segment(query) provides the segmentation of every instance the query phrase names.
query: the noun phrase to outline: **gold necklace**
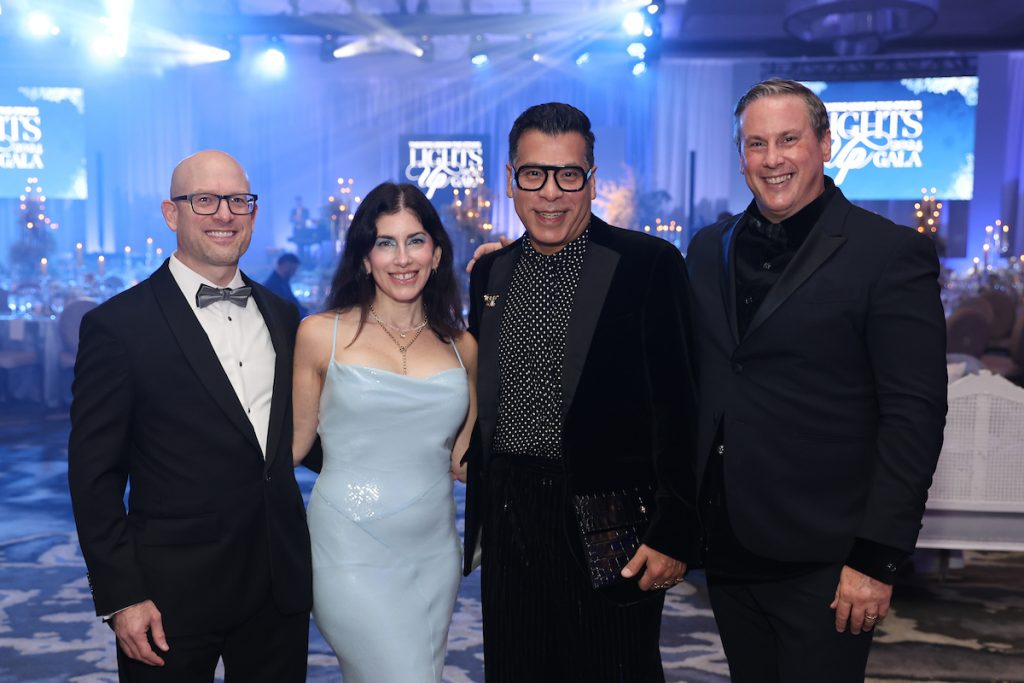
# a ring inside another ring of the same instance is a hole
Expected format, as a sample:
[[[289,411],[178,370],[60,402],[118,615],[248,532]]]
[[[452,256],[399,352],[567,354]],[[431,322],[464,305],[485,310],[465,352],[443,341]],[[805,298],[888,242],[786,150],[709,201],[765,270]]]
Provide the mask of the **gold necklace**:
[[[403,346],[388,329],[388,325],[378,317],[371,303],[369,309],[371,315],[385,333],[395,344],[402,356],[402,374],[407,376],[407,351],[416,341],[426,326],[427,321],[425,316],[424,322],[414,328],[410,328],[409,332],[415,329],[416,333],[408,343]],[[402,335],[403,339],[406,336]]]
[[[378,317],[373,308],[370,304],[369,309],[371,315],[378,324],[395,330],[403,339],[407,337],[410,332],[418,332],[424,328],[428,323],[426,313],[424,310],[424,318],[421,323],[413,327],[404,329],[396,325],[387,322]]]

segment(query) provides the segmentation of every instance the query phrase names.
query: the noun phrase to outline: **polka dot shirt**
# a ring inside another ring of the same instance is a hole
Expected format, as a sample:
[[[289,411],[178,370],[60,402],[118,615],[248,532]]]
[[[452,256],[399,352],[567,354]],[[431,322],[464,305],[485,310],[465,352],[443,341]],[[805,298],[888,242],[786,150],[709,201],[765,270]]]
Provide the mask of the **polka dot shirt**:
[[[561,458],[562,406],[562,375],[567,327],[585,255],[588,234],[586,230],[557,253],[546,255],[536,251],[527,238],[522,241],[522,253],[516,265],[502,317],[499,346],[500,387],[498,417],[493,447],[495,452]]]

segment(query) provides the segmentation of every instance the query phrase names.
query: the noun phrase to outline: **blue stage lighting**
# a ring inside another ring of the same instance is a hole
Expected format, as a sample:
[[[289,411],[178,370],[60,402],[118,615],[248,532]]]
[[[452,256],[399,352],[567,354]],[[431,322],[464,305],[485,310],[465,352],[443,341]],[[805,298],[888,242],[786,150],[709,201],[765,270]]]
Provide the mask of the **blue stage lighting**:
[[[639,76],[647,71],[647,62],[657,61],[660,52],[661,20],[660,12],[664,4],[663,2],[648,0],[647,1],[634,3],[634,7],[639,4],[640,8],[630,12],[624,17],[622,24],[623,30],[632,38],[625,49],[629,56],[636,60],[632,67],[632,72],[635,76]]]
[[[276,41],[272,41],[272,44],[266,48],[258,55],[256,60],[259,70],[267,77],[275,78],[284,75],[287,69],[287,59],[285,53],[276,43]]]
[[[181,63],[189,65],[198,65],[225,61],[229,61],[233,55],[232,51],[221,47],[198,43],[197,41],[187,40],[182,46],[182,50]]]
[[[484,36],[477,34],[471,40],[469,53],[471,63],[476,66],[480,67],[488,63],[489,59],[488,52],[488,42]]]
[[[60,28],[53,21],[49,14],[39,10],[33,10],[26,15],[24,23],[25,31],[31,36],[35,38],[45,38],[58,35],[60,32]]]
[[[423,61],[433,61],[435,52],[434,42],[430,35],[422,35],[417,42],[417,49],[416,56]]]
[[[94,61],[102,63],[111,63],[115,61],[118,56],[110,36],[106,34],[93,36],[89,44],[89,51],[90,55]]]
[[[646,54],[647,48],[645,44],[640,42],[633,42],[627,46],[626,50],[629,55],[639,60],[643,60]]]
[[[644,16],[638,11],[633,11],[626,15],[622,23],[623,30],[630,36],[636,36],[642,33],[647,25]]]

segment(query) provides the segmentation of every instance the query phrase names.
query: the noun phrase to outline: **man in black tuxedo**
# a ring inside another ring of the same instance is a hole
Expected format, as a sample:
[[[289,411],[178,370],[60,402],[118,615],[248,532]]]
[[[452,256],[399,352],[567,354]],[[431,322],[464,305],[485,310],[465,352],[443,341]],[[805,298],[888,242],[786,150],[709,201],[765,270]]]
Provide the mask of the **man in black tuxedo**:
[[[249,244],[258,206],[241,165],[223,152],[203,151],[182,161],[172,174],[170,199],[163,201],[163,216],[177,238],[177,250],[150,278],[92,310],[82,321],[74,384],[69,449],[69,481],[77,527],[98,615],[108,619],[117,637],[121,681],[210,682],[219,658],[223,658],[227,681],[303,682],[305,678],[311,587],[310,547],[302,500],[292,466],[291,372],[293,343],[299,319],[295,308],[241,274],[237,263]],[[126,485],[130,485],[127,510],[122,502]]]
[[[680,581],[695,547],[691,434],[694,411],[688,348],[688,303],[685,265],[677,249],[663,240],[610,226],[590,212],[595,192],[594,138],[587,116],[568,104],[552,103],[531,107],[517,119],[510,134],[507,191],[526,230],[526,236],[481,258],[472,270],[470,330],[479,341],[479,422],[469,463],[466,520],[466,574],[478,541],[482,539],[482,588],[485,662],[487,681],[664,681],[658,644],[663,590]],[[627,606],[592,588],[572,504],[576,495],[650,491],[646,504],[652,520],[623,574],[633,582]]]
[[[755,85],[738,103],[734,115],[741,170],[755,198],[745,212],[700,231],[688,248],[688,262],[695,303],[699,376],[698,482],[709,592],[734,682],[863,681],[873,628],[889,611],[894,574],[914,548],[931,479],[941,447],[946,406],[945,329],[937,279],[940,267],[930,239],[852,205],[822,170],[831,153],[828,113],[818,96],[799,83],[775,79]]]

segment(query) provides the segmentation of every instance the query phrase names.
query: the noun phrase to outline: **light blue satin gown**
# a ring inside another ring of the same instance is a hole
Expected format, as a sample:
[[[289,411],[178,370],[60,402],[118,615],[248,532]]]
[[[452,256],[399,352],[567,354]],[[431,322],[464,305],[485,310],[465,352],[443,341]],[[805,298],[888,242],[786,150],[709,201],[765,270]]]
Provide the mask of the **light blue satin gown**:
[[[342,364],[334,360],[338,320],[336,315],[331,359],[320,400],[318,429],[324,454],[322,471],[315,484],[307,511],[313,558],[314,615],[318,628],[339,657],[344,683],[432,683],[441,681],[448,630],[461,576],[461,550],[456,528],[450,461],[453,444],[467,414],[469,398],[466,373],[456,347],[452,345],[461,366],[420,379],[369,367]]]

